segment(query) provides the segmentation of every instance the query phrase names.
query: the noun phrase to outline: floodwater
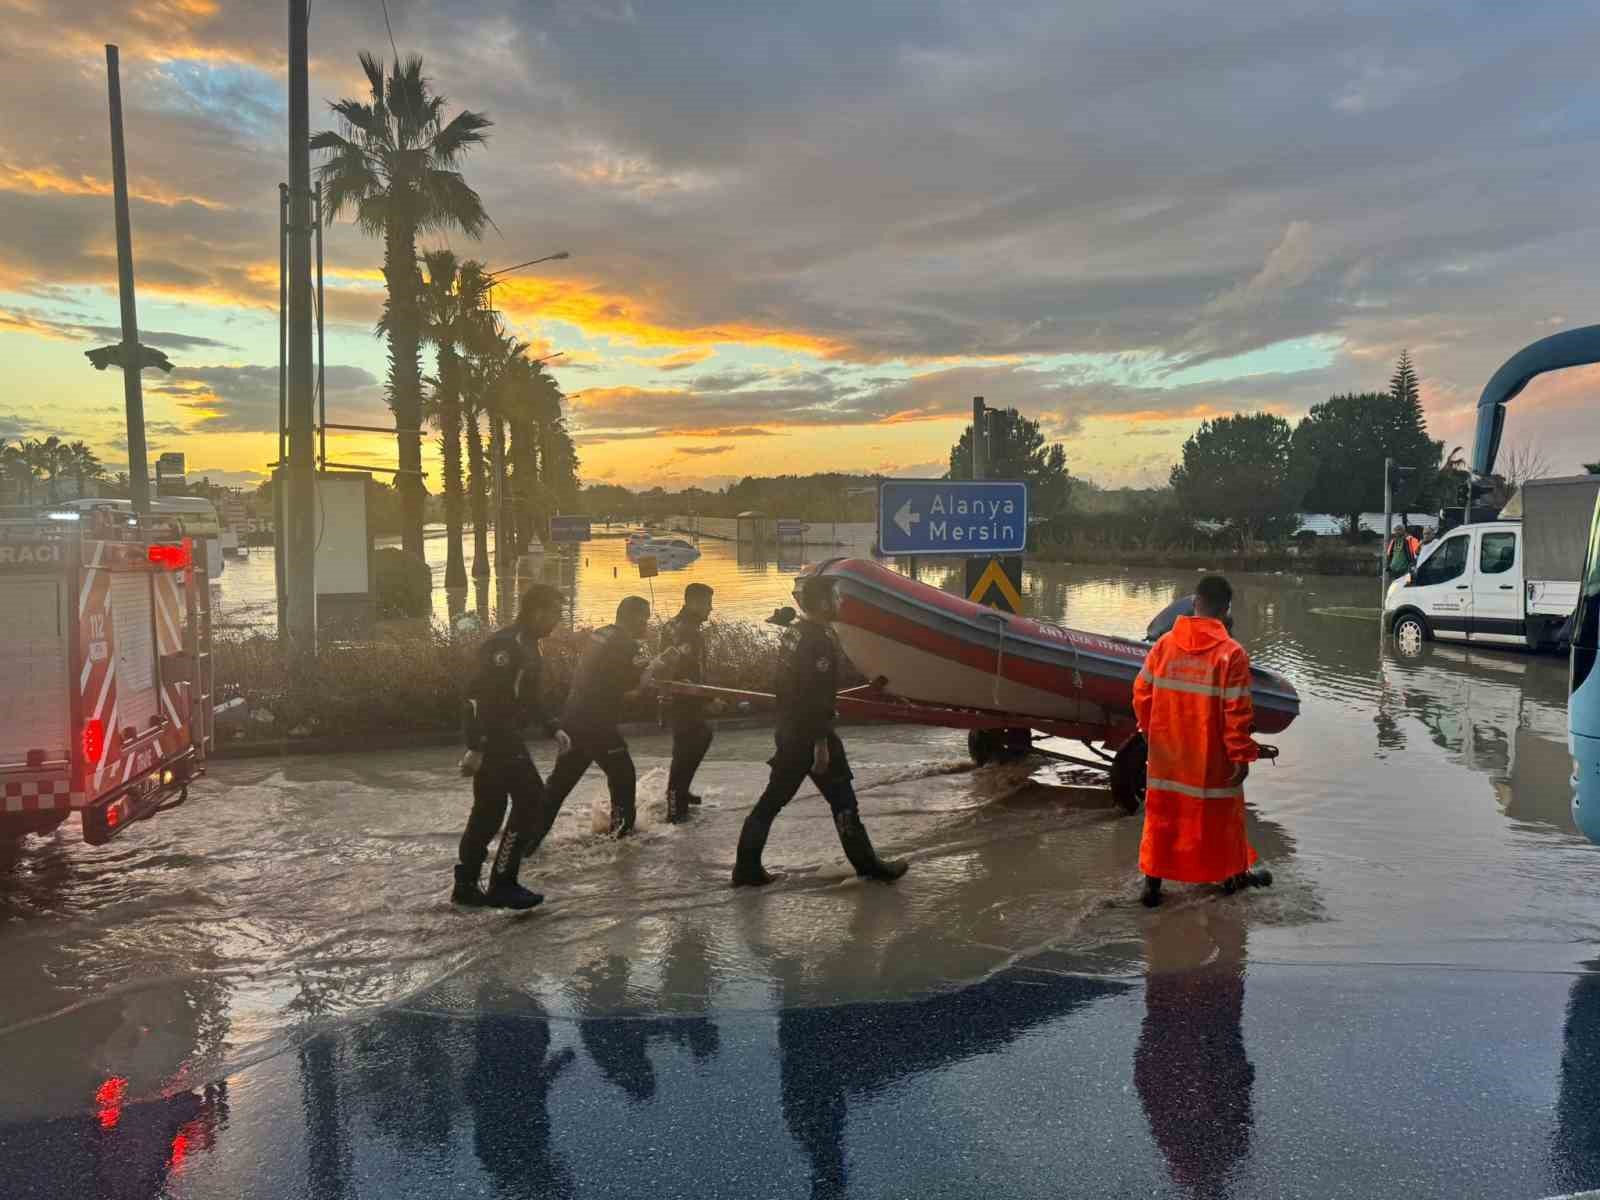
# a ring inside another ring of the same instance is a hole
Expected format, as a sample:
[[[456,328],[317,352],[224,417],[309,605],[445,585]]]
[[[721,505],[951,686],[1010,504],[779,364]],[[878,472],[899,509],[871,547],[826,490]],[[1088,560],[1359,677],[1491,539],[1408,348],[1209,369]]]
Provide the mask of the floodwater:
[[[477,1149],[452,1156],[453,1109],[474,1086],[452,1057],[464,1026],[537,1011],[552,1065],[543,1120],[578,1096],[560,1194],[605,1194],[607,1152],[581,1114],[622,1103],[613,1119],[643,1132],[710,1081],[752,1089],[699,1130],[736,1156],[727,1124],[747,1108],[768,1136],[804,1153],[769,1194],[800,1194],[844,1170],[839,1131],[791,1096],[822,1094],[840,1124],[848,1100],[858,1195],[930,1194],[974,1164],[945,1157],[900,1187],[894,1140],[970,1089],[1034,1086],[1033,1066],[1119,1118],[1112,1156],[1143,1181],[1136,1194],[1291,1194],[1252,1169],[1324,1122],[1359,1127],[1301,1159],[1338,1178],[1341,1153],[1409,1164],[1430,1136],[1470,1142],[1407,1194],[1534,1194],[1600,1185],[1600,1145],[1576,1063],[1600,1063],[1600,852],[1575,831],[1569,813],[1564,664],[1557,659],[1435,646],[1413,663],[1380,651],[1374,626],[1347,613],[1376,601],[1377,582],[1280,575],[1237,577],[1236,632],[1256,660],[1297,683],[1304,712],[1248,781],[1252,840],[1277,878],[1273,888],[1233,897],[1178,887],[1153,915],[1137,905],[1139,819],[1122,816],[1094,778],[1035,762],[971,769],[958,732],[904,728],[846,729],[866,823],[882,852],[911,858],[911,873],[892,889],[849,877],[824,806],[808,791],[780,817],[766,860],[789,877],[761,893],[726,887],[739,822],[764,780],[765,731],[724,730],[698,780],[706,806],[688,827],[665,827],[657,810],[668,745],[660,735],[635,741],[644,819],[639,837],[619,845],[591,832],[604,781],[587,778],[523,877],[550,900],[527,917],[453,911],[444,900],[468,797],[450,749],[220,762],[186,805],[96,850],[70,829],[28,842],[0,874],[0,1151],[27,1149],[8,1129],[99,1111],[114,1080],[117,1100],[186,1097],[183,1113],[212,1111],[205,1149],[135,1195],[233,1196],[263,1153],[259,1130],[305,1121],[314,1160],[320,1107],[359,1092],[383,1141],[385,1096],[404,1111],[409,1080],[446,1079],[437,1111],[385,1152],[436,1190],[349,1190],[349,1194],[476,1194],[496,1172],[481,1113]],[[1029,574],[1037,610],[1075,627],[1135,635],[1194,575],[1053,566]],[[729,548],[680,576],[713,582],[726,613],[764,613],[785,598],[777,564],[740,564]],[[1224,1130],[1197,1158],[1157,1098],[1198,1069],[1220,1100]],[[624,586],[620,544],[593,543],[579,590],[583,614],[608,607]],[[1410,1145],[1360,1098],[1334,1103],[1357,1075],[1408,1109]],[[287,1117],[267,1084],[246,1088],[253,1064],[300,1080]],[[820,1039],[840,1061],[806,1076],[791,1049]],[[1058,1194],[1016,1154],[1013,1194]],[[1222,1026],[1222,1040],[1184,1051],[1190,1018]],[[1308,1090],[1287,1096],[1267,1067],[1283,1054]],[[1031,1152],[1054,1171],[1077,1170],[1052,1137]],[[1020,1007],[993,994],[1023,977],[1041,989]],[[1501,1038],[1506,1055],[1480,1071],[1473,1054]],[[1398,1065],[1420,1045],[1422,1086]],[[218,1086],[222,1093],[235,1133],[217,1133]],[[1464,1000],[1440,980],[1485,980]],[[1452,1020],[1485,1025],[1450,1041]]]
[[[716,590],[718,607],[727,615],[758,620],[789,599],[790,580],[805,564],[835,554],[869,553],[872,535],[860,525],[817,526],[815,536],[838,540],[836,546],[784,544],[755,547],[709,537],[685,540],[697,541],[701,556],[685,561],[662,560],[655,579],[640,579],[638,564],[628,558],[623,526],[564,551],[554,550],[533,560],[532,573],[505,579],[508,601],[518,585],[540,580],[559,586],[568,597],[569,618],[582,626],[609,623],[619,600],[633,593],[654,601],[654,608],[667,617],[677,610],[685,585],[691,582],[709,583]],[[275,569],[272,548],[252,548],[249,559],[229,561],[215,587],[221,621],[230,627],[266,630],[275,627]],[[464,610],[476,611],[486,622],[499,620],[502,582],[498,577],[454,595],[444,589],[447,544],[442,527],[430,527],[423,547],[434,576],[433,618],[442,623]],[[471,533],[463,537],[464,560],[470,573],[474,562]],[[397,544],[397,539],[380,539],[379,546]]]

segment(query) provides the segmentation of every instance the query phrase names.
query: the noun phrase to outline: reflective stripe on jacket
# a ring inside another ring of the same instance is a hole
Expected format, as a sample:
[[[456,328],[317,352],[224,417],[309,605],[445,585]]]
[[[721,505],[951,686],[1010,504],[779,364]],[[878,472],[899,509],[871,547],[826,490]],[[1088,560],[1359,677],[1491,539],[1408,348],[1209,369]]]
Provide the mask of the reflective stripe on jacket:
[[[1217,619],[1183,616],[1150,652],[1134,684],[1134,711],[1149,744],[1145,825],[1141,847],[1141,868],[1146,875],[1185,882],[1217,882],[1246,869],[1256,858],[1244,835],[1243,786],[1229,783],[1238,764],[1254,761],[1259,752],[1251,736],[1253,717],[1249,658]]]

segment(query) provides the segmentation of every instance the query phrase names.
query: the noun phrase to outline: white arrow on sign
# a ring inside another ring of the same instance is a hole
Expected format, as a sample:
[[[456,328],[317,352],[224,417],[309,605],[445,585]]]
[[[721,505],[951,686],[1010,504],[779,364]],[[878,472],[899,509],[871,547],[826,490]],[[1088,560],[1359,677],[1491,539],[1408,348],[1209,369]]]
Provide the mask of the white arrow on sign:
[[[912,512],[910,500],[906,500],[894,515],[893,520],[908,537],[912,532],[913,525],[921,521],[921,514]]]

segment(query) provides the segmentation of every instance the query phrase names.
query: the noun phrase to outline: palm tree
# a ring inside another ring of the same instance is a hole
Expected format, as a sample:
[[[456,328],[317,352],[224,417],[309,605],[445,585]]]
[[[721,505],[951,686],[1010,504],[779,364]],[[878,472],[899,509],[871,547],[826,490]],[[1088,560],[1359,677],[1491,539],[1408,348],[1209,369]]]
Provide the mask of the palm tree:
[[[493,335],[492,319],[486,303],[491,282],[479,262],[469,260],[458,265],[454,254],[447,249],[423,254],[427,277],[419,300],[425,335],[437,350],[437,374],[433,388],[432,416],[440,432],[447,539],[446,589],[465,589],[467,580],[461,544],[463,527],[462,414],[465,356],[486,348]]]
[[[341,130],[320,132],[310,141],[313,149],[329,153],[319,169],[326,219],[330,223],[349,210],[365,234],[383,237],[387,300],[380,330],[388,336],[390,364],[387,395],[396,420],[403,549],[422,555],[424,497],[421,470],[422,402],[420,356],[422,333],[416,247],[417,234],[456,229],[476,239],[488,222],[481,200],[456,168],[467,150],[483,143],[490,120],[478,112],[462,111],[447,122],[443,120],[444,97],[433,94],[419,55],[397,63],[386,76],[384,60],[364,51],[359,58],[369,80],[370,100],[342,99],[331,106],[340,119]]]
[[[487,486],[484,445],[480,417],[485,410],[490,361],[486,356],[473,356],[465,361],[463,373],[462,417],[466,441],[468,465],[467,488],[474,533],[474,557],[472,574],[475,579],[486,579],[490,574],[487,536],[488,526]]]
[[[53,504],[56,499],[56,479],[63,467],[63,447],[58,436],[51,435],[43,439],[30,439],[22,444],[21,453],[30,475],[30,503],[34,495],[33,481],[43,479],[46,486],[46,501]]]
[[[80,440],[71,443],[64,447],[66,469],[70,470],[76,480],[79,498],[85,497],[87,480],[103,478],[106,473],[104,467],[93,450],[85,443]]]

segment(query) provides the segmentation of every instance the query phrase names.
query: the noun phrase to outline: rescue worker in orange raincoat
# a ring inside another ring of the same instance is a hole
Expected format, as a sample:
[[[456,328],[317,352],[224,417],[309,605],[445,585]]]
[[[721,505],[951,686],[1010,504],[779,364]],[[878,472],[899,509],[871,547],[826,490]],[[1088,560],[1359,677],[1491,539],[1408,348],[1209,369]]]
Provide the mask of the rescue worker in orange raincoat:
[[[1251,870],[1258,857],[1246,838],[1243,787],[1249,765],[1264,753],[1250,736],[1254,725],[1249,658],[1223,625],[1231,606],[1232,586],[1221,576],[1206,576],[1195,589],[1194,616],[1183,617],[1153,646],[1134,684],[1134,712],[1148,744],[1146,808],[1139,863],[1145,876],[1144,905],[1160,904],[1162,880],[1222,884],[1229,893],[1241,886],[1270,884],[1269,872]]]

